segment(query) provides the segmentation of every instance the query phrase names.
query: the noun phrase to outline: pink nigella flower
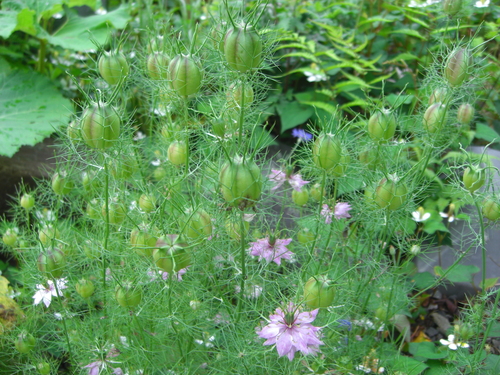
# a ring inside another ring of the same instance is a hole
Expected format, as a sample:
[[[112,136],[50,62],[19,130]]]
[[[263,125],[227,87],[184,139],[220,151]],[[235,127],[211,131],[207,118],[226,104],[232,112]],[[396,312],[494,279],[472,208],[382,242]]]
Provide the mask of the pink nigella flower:
[[[281,264],[281,258],[290,260],[293,253],[287,249],[286,245],[289,245],[292,239],[278,239],[271,241],[267,236],[266,238],[257,240],[257,241],[251,243],[250,255],[255,256],[259,256],[259,260],[264,259],[269,263],[272,261],[279,265]]]
[[[293,174],[287,175],[284,171],[272,169],[268,177],[276,184],[270,190],[277,190],[286,180],[291,185],[293,189],[297,191],[301,191],[302,186],[310,182],[302,179],[300,174]]]
[[[332,221],[332,217],[335,217],[335,219],[348,218],[352,217],[351,216],[348,212],[353,208],[347,203],[343,202],[340,202],[335,205],[334,211],[326,204],[323,205],[320,214],[325,217],[325,223],[329,225]]]
[[[275,314],[270,316],[270,323],[259,331],[257,331],[258,336],[265,339],[264,345],[276,345],[279,356],[287,356],[290,361],[294,359],[295,352],[299,351],[306,355],[310,354],[315,355],[319,350],[319,345],[324,344],[318,337],[318,331],[322,328],[313,326],[311,323],[315,320],[319,309],[308,312],[299,313],[297,308],[290,302],[285,313],[279,308],[275,310]]]
[[[82,368],[88,368],[88,375],[99,375],[104,370],[108,367],[113,370],[110,374],[117,375],[124,375],[123,369],[119,368],[113,368],[112,364],[117,364],[121,362],[111,360],[108,358],[112,358],[117,356],[121,353],[113,347],[107,354],[105,359],[96,361],[89,364]]]
[[[62,290],[67,288],[66,283],[67,281],[65,277],[60,279],[56,280],[56,285],[54,283],[52,280],[47,280],[48,288],[41,284],[37,284],[36,287],[38,290],[33,297],[34,301],[34,305],[37,305],[43,302],[47,308],[50,306],[51,300],[53,296],[55,297],[62,296]],[[57,284],[57,290],[56,288]]]

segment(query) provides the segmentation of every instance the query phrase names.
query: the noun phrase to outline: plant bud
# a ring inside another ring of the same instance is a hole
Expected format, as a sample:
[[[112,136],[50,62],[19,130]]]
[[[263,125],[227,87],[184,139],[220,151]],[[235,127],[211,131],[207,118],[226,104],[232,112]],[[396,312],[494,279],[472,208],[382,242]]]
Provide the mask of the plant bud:
[[[248,234],[249,229],[250,225],[248,221],[243,221],[243,229],[241,223],[238,221],[232,221],[228,220],[225,225],[226,230],[230,238],[234,240],[238,240],[239,241],[244,234]]]
[[[488,198],[483,202],[482,206],[482,210],[483,216],[492,221],[497,221],[500,217],[500,204],[492,198]]]
[[[168,79],[168,67],[170,63],[170,59],[166,53],[162,52],[156,52],[149,55],[147,61],[147,68],[148,74],[152,79],[157,80],[164,80]]]
[[[466,168],[463,175],[463,182],[464,186],[470,193],[474,193],[477,190],[483,186],[486,180],[486,175],[484,169],[480,168],[477,166],[472,166]]]
[[[225,163],[220,171],[219,178],[220,187],[223,197],[230,205],[241,208],[249,207],[254,205],[256,201],[260,198],[262,186],[262,180],[260,168],[252,161],[245,161],[241,156],[237,156],[232,160]]]
[[[303,206],[306,205],[309,199],[309,192],[307,188],[303,187],[300,192],[295,190],[295,188],[292,192],[292,199],[295,204],[299,206]]]
[[[429,133],[433,134],[441,130],[442,127],[445,122],[446,118],[446,112],[447,114],[446,106],[440,103],[441,102],[436,102],[428,107],[428,108],[424,114],[423,119],[423,123],[424,127]]]
[[[371,139],[376,142],[385,142],[389,140],[394,136],[396,128],[396,119],[393,113],[388,110],[384,109],[374,113],[370,118],[368,122],[368,133]]]
[[[153,176],[156,181],[160,181],[167,176],[167,171],[162,167],[157,167],[153,172]]]
[[[185,236],[191,239],[198,239],[201,237],[207,237],[212,235],[212,221],[210,215],[204,210],[200,208],[195,212],[193,214],[191,209],[187,210],[185,214],[181,219],[181,228]]]
[[[231,69],[244,73],[258,67],[260,65],[262,54],[262,40],[252,26],[247,24],[236,28],[229,29],[224,38],[224,55]]]
[[[36,367],[39,374],[42,375],[49,375],[50,373],[50,364],[46,362],[39,362]]]
[[[452,17],[459,13],[462,8],[462,0],[444,0],[443,3],[443,11],[450,17]]]
[[[135,155],[133,153],[127,154],[116,155],[116,158],[112,158],[108,163],[110,172],[113,177],[120,180],[124,180],[129,178],[138,170],[138,166]]]
[[[147,51],[149,54],[157,52],[163,52],[165,49],[165,40],[162,34],[152,38],[149,42],[147,46]]]
[[[38,236],[41,243],[45,246],[49,245],[55,240],[60,238],[60,233],[58,229],[53,226],[54,225],[48,224],[50,225],[46,225],[39,230],[39,234]]]
[[[17,229],[13,228],[8,228],[10,229],[7,229],[2,238],[3,241],[5,245],[12,247],[13,247],[16,245],[18,237],[17,234]]]
[[[145,228],[137,229],[137,228],[131,231],[130,240],[131,245],[134,250],[138,255],[147,256],[152,256],[153,251],[156,247],[157,239],[156,237],[148,233]]]
[[[147,213],[149,213],[156,209],[156,200],[154,196],[152,195],[142,194],[139,199],[139,205],[140,209]]]
[[[177,166],[184,165],[188,162],[188,149],[187,145],[185,141],[175,141],[171,143],[167,151],[168,159],[171,163]]]
[[[319,202],[323,199],[324,202],[326,195],[326,194],[325,190],[322,187],[320,183],[317,183],[313,185],[310,190],[310,193],[313,198],[314,199]]]
[[[474,116],[475,112],[474,108],[471,104],[467,103],[464,103],[459,106],[457,113],[457,119],[460,124],[465,125],[469,125],[471,122]]]
[[[82,298],[86,299],[93,295],[95,290],[95,287],[92,281],[85,279],[81,279],[76,283],[75,287],[77,292]]]
[[[34,207],[35,203],[35,199],[32,195],[28,194],[23,194],[23,195],[20,200],[20,204],[24,209],[29,210]]]
[[[98,64],[98,68],[100,73],[103,78],[108,84],[113,85],[117,84],[123,78],[128,75],[129,71],[129,66],[124,55],[120,52],[116,53],[117,52],[112,53],[106,52],[99,58]]]
[[[396,210],[401,207],[406,200],[408,192],[406,186],[399,181],[395,181],[390,179],[388,180],[384,178],[380,182],[375,191],[373,198],[375,203],[381,208],[386,208],[390,210]]]
[[[82,137],[84,141],[89,147],[101,150],[111,147],[115,143],[119,137],[120,133],[121,122],[120,118],[114,109],[110,105],[103,103],[98,104],[94,104],[83,112],[81,123],[81,127]]]
[[[470,74],[470,70],[473,62],[471,54],[467,48],[458,48],[452,51],[447,60],[444,71],[444,77],[448,82],[451,87],[458,87],[468,78]]]
[[[331,305],[333,301],[335,293],[334,289],[330,284],[330,280],[325,276],[321,276],[317,277],[311,277],[306,283],[304,287],[304,300],[307,306],[313,309],[321,308],[325,308]]]
[[[410,249],[410,253],[414,256],[417,256],[421,251],[421,247],[419,245],[413,244],[415,245],[412,245]]]
[[[118,225],[122,223],[125,219],[127,214],[127,210],[123,204],[115,200],[111,200],[108,205],[109,217],[109,223]],[[105,201],[101,207],[101,211],[105,221],[106,219],[106,206]]]
[[[302,244],[306,244],[311,242],[314,241],[315,237],[314,233],[308,228],[302,228],[297,234],[297,240]]]
[[[439,87],[433,91],[429,99],[429,105],[431,105],[435,103],[447,103],[448,91],[445,87]]]
[[[162,270],[170,274],[173,272],[177,272],[181,269],[188,267],[191,263],[191,255],[186,248],[187,244],[179,242],[180,240],[179,235],[168,235],[158,239],[156,246],[157,247],[153,252],[153,257],[156,265]]]
[[[35,348],[36,342],[35,338],[30,334],[26,332],[20,333],[15,343],[15,347],[17,351],[23,354],[29,353],[29,352]]]
[[[317,167],[327,170],[334,168],[340,161],[342,154],[342,150],[341,143],[335,138],[333,134],[323,134],[315,140],[312,151],[313,160]]]
[[[37,266],[40,272],[44,273],[51,278],[57,279],[61,277],[63,273],[64,269],[66,265],[66,261],[64,253],[58,248],[49,248],[42,252],[39,256],[37,262]]]
[[[169,69],[169,74],[172,87],[180,96],[185,97],[197,93],[200,88],[203,75],[201,68],[191,55],[178,55],[170,62]]]
[[[74,187],[74,183],[70,180],[68,179],[67,174],[64,170],[60,172],[56,173],[52,176],[51,185],[54,192],[58,195],[65,195],[69,194]]]
[[[142,299],[142,291],[139,286],[135,286],[130,282],[125,282],[121,285],[117,285],[115,289],[115,297],[119,305],[125,308],[132,308],[137,307],[140,303]]]
[[[226,94],[228,103],[230,108],[242,108],[243,106],[247,107],[253,102],[254,98],[254,92],[252,87],[250,83],[238,82],[230,85]]]

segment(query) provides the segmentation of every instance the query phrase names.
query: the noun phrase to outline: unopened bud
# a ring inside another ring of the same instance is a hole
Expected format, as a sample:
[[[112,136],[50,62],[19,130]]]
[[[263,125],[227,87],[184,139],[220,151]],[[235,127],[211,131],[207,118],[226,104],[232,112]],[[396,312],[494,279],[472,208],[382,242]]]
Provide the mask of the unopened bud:
[[[457,113],[457,119],[460,124],[465,125],[469,125],[471,122],[474,116],[475,112],[474,108],[471,104],[467,103],[464,103],[459,106]]]
[[[457,87],[461,85],[469,76],[471,67],[473,62],[471,54],[467,48],[458,48],[452,51],[447,60],[444,71],[444,77],[448,82],[451,87]]]

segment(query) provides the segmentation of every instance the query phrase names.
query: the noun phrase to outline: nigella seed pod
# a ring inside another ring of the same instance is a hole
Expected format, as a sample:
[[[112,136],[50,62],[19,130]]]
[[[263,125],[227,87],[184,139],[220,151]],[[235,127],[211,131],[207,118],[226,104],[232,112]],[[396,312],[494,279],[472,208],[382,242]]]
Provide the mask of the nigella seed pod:
[[[124,282],[120,285],[117,285],[115,289],[115,297],[118,303],[121,307],[128,308],[132,308],[136,307],[141,303],[142,299],[142,291],[140,287],[132,284],[131,282]]]
[[[147,213],[149,213],[156,209],[156,199],[153,195],[143,194],[142,194],[139,199],[139,205],[140,209]]]
[[[104,103],[94,103],[91,107],[87,108],[83,113],[81,121],[81,132],[83,140],[89,147],[101,150],[111,147],[119,137],[120,133],[121,122],[120,118],[112,106]]]
[[[64,269],[66,265],[66,259],[64,253],[60,249],[56,248],[50,248],[40,254],[37,261],[37,266],[40,272],[44,273],[51,278],[57,279],[61,277],[63,273]]]
[[[149,233],[145,228],[136,229],[131,232],[130,239],[131,246],[138,255],[147,256],[151,256],[155,247],[156,247],[157,238]]]
[[[309,199],[309,192],[307,188],[303,187],[302,187],[301,191],[298,191],[294,189],[292,192],[292,199],[295,204],[299,206],[303,206],[306,205]]]
[[[396,119],[393,113],[388,110],[384,109],[374,113],[370,118],[368,122],[368,133],[370,137],[373,141],[381,143],[390,140],[394,136],[396,128]]]
[[[123,204],[115,200],[111,200],[108,204],[109,218],[109,223],[118,225],[122,223],[125,219],[127,214],[127,210]],[[106,202],[104,202],[101,208],[101,213],[106,221]]]
[[[52,225],[49,224],[44,226],[39,230],[39,234],[38,236],[41,243],[45,246],[49,245],[55,240],[60,238],[60,234],[59,230]]]
[[[165,49],[165,40],[163,36],[162,35],[158,35],[158,36],[152,38],[149,42],[147,46],[147,51],[149,54],[157,52],[163,52]]]
[[[325,308],[331,305],[333,301],[335,295],[335,291],[330,284],[331,281],[325,276],[321,276],[317,277],[311,277],[306,283],[304,287],[304,300],[307,306],[313,309],[321,308]]]
[[[315,234],[308,228],[302,228],[297,234],[297,239],[299,243],[303,244],[307,244],[312,242],[315,238]]]
[[[2,238],[2,240],[6,246],[14,247],[16,245],[18,237],[17,232],[17,230],[12,228],[10,228],[6,230]]]
[[[408,193],[407,187],[400,181],[389,180],[384,178],[380,182],[373,194],[373,199],[376,204],[381,208],[386,208],[390,210],[396,210],[401,207],[406,200]]]
[[[242,156],[238,156],[224,164],[220,172],[219,177],[220,188],[224,199],[231,205],[236,207],[243,208],[253,206],[260,197],[262,188],[262,181],[260,168],[252,161],[246,161]]]
[[[149,55],[147,61],[147,70],[148,74],[152,79],[157,80],[164,80],[168,79],[168,69],[170,62],[170,58],[166,53],[162,52],[156,52]]]
[[[185,215],[181,219],[181,229],[186,237],[192,239],[197,239],[211,236],[213,228],[211,216],[204,210],[200,208],[195,213],[190,209],[186,210]]]
[[[448,93],[448,89],[444,87],[439,87],[433,91],[429,99],[429,105],[431,105],[435,103],[443,103],[447,102]]]
[[[315,141],[313,145],[312,154],[314,163],[320,168],[327,170],[329,170],[333,168],[340,162],[342,154],[342,147],[340,141],[332,134],[321,134]]]
[[[72,120],[69,124],[67,128],[67,135],[70,141],[74,144],[75,144],[79,141],[81,141],[81,135],[80,122],[76,120]]]
[[[464,186],[470,193],[474,193],[477,190],[483,186],[486,180],[486,175],[484,169],[477,166],[470,166],[465,169],[463,176],[463,182]]]
[[[20,333],[15,343],[15,347],[17,351],[23,354],[29,353],[29,352],[35,348],[36,342],[35,338],[30,334],[26,332]]]
[[[168,160],[173,164],[177,166],[184,165],[188,162],[188,149],[187,145],[185,141],[175,141],[171,143],[167,151]]]
[[[342,150],[342,155],[339,162],[335,167],[330,170],[330,174],[335,177],[341,177],[346,175],[346,172],[350,163],[351,159],[349,154],[348,154],[346,150],[344,150],[343,152]]]
[[[436,102],[428,107],[423,117],[423,123],[424,127],[428,132],[432,134],[436,133],[441,130],[442,127],[445,122],[447,113],[446,106],[439,102]]]
[[[23,195],[20,200],[20,204],[25,210],[29,210],[33,208],[35,204],[35,199],[32,195],[28,194],[23,194]]]
[[[238,82],[230,85],[226,94],[229,107],[232,108],[242,108],[243,106],[247,107],[253,102],[254,98],[254,92],[252,87],[250,83]]]
[[[65,195],[69,194],[74,187],[74,183],[67,177],[67,173],[65,171],[61,171],[56,173],[52,176],[51,185],[54,192],[58,195]]]
[[[443,10],[448,16],[452,17],[459,13],[462,8],[462,0],[444,0],[443,3]]]
[[[313,185],[310,190],[310,193],[313,198],[314,199],[319,202],[323,199],[324,201],[326,198],[326,192],[324,188],[323,189],[320,183],[317,183]]]
[[[139,168],[137,163],[135,153],[128,154],[122,154],[118,156],[116,153],[115,158],[111,158],[108,164],[111,174],[114,178],[123,180],[131,177]]]
[[[187,249],[187,244],[180,242],[180,237],[177,235],[166,235],[158,239],[156,243],[156,248],[153,252],[153,257],[156,265],[162,270],[170,274],[173,272],[177,272],[182,269],[188,267],[191,263],[191,255]]]
[[[247,234],[249,230],[250,224],[248,221],[243,221],[243,226],[242,226],[240,221],[232,221],[228,220],[225,225],[226,231],[231,239],[239,241],[239,239],[240,241],[242,236]]]
[[[229,29],[224,38],[224,55],[231,69],[244,73],[258,67],[260,64],[262,56],[262,42],[260,37],[251,25],[243,25],[238,27]]]
[[[482,210],[483,216],[492,221],[496,221],[496,220],[500,219],[500,203],[492,198],[488,198],[483,202],[482,206]]]
[[[458,48],[452,51],[447,60],[444,70],[444,77],[448,82],[451,87],[457,87],[461,85],[469,76],[471,67],[473,62],[471,54],[467,48]]]
[[[49,375],[50,373],[51,368],[49,363],[45,362],[39,362],[36,367],[39,374],[42,375]]]
[[[115,85],[126,76],[128,75],[129,71],[129,66],[125,57],[121,52],[115,53],[105,52],[99,59],[98,64],[98,68],[101,75],[106,82],[111,85]]]
[[[91,280],[85,279],[81,279],[76,283],[75,288],[77,292],[82,298],[86,299],[90,297],[94,294],[95,288],[95,287]]]
[[[474,116],[475,112],[474,108],[471,104],[467,103],[464,103],[459,106],[457,113],[457,119],[460,124],[465,125],[469,125],[471,122]]]
[[[187,97],[198,92],[200,88],[203,75],[202,70],[192,55],[177,55],[171,60],[169,67],[169,75],[172,87],[177,93],[179,95],[183,97]]]

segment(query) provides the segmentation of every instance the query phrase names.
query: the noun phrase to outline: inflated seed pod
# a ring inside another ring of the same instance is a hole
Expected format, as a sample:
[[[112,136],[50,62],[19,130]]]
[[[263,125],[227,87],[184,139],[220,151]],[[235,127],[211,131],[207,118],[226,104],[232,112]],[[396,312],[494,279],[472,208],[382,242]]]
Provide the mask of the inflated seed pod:
[[[447,113],[446,106],[439,102],[436,102],[428,107],[423,117],[423,123],[424,127],[429,133],[433,134],[439,132],[442,128],[445,122],[447,117]]]
[[[321,134],[315,141],[313,145],[312,154],[314,163],[320,168],[327,170],[329,170],[333,168],[340,162],[342,154],[342,147],[340,141],[332,134]]]
[[[176,272],[191,265],[191,255],[188,249],[186,250],[187,244],[180,241],[180,237],[177,235],[168,235],[159,238],[156,244],[156,248],[153,252],[153,257],[156,265],[162,270],[169,273]]]
[[[64,171],[59,171],[61,172],[56,172],[52,177],[51,181],[51,185],[54,192],[58,195],[66,195],[70,193],[74,187],[74,183],[67,177],[67,173]]]
[[[260,197],[262,188],[262,181],[260,168],[252,160],[245,160],[242,156],[238,156],[224,164],[220,172],[219,177],[220,188],[224,199],[231,205],[242,208],[246,207],[253,206]]]
[[[470,166],[465,169],[463,176],[463,182],[464,186],[470,193],[474,193],[477,190],[483,186],[486,180],[486,174],[484,169],[477,166]]]
[[[170,63],[169,68],[169,76],[172,87],[179,95],[185,97],[197,93],[200,89],[203,76],[203,71],[192,55],[185,55],[181,54],[174,57]]]
[[[123,53],[119,52],[105,52],[99,59],[98,64],[98,68],[101,75],[106,82],[111,85],[115,85],[126,76],[128,75],[129,71],[129,65]]]
[[[48,277],[56,279],[60,278],[62,275],[66,265],[66,260],[65,255],[60,249],[56,248],[49,248],[40,254],[37,261],[37,266],[40,272],[45,273]]]
[[[162,52],[151,53],[148,57],[147,62],[147,70],[148,74],[152,79],[157,80],[163,80],[168,79],[168,69],[170,62],[170,58],[166,53]]]
[[[493,221],[500,219],[500,203],[492,198],[487,198],[482,204],[482,212],[484,216],[485,217],[490,220]]]
[[[461,85],[465,80],[469,78],[471,69],[473,62],[471,54],[468,48],[458,48],[451,52],[446,62],[444,70],[444,77],[448,82],[451,87],[457,87]]]
[[[373,194],[373,199],[376,204],[381,208],[386,208],[390,210],[396,210],[401,207],[406,200],[408,193],[406,185],[400,181],[389,180],[384,178],[380,182]]]
[[[394,136],[396,128],[396,119],[393,113],[388,110],[384,109],[376,112],[371,116],[368,122],[368,133],[371,139],[376,142],[385,142],[389,140]]]
[[[245,83],[240,81],[232,84],[229,87],[226,94],[229,106],[229,107],[233,107],[240,108],[244,105],[246,107],[252,103],[254,99],[254,92],[252,87],[250,83]]]
[[[311,277],[306,283],[304,287],[304,300],[307,306],[313,309],[322,308],[326,308],[332,304],[335,294],[335,289],[332,287],[331,282],[326,276],[319,276],[317,277]]]
[[[467,103],[462,103],[459,107],[457,111],[457,119],[460,124],[465,125],[469,125],[474,117],[475,112],[474,108],[471,104]]]
[[[244,73],[256,68],[260,65],[262,56],[262,42],[260,37],[251,25],[246,24],[233,28],[229,29],[224,38],[224,55],[231,69]]]
[[[81,121],[81,134],[84,141],[89,147],[101,150],[111,147],[119,137],[120,134],[121,122],[120,118],[111,105],[104,103],[95,103],[84,111]]]
[[[142,290],[139,285],[134,285],[130,282],[124,282],[120,285],[117,285],[115,289],[115,297],[118,303],[122,307],[126,308],[130,308],[137,307],[141,303],[142,299]]]
[[[188,149],[187,145],[185,141],[175,141],[169,145],[167,152],[168,160],[173,164],[177,166],[184,165],[188,162]]]
[[[463,0],[444,0],[443,3],[443,10],[448,16],[452,17],[459,13],[462,8],[463,2]]]
[[[199,208],[194,212],[190,209],[186,210],[185,214],[181,218],[181,229],[186,237],[192,239],[197,239],[211,236],[213,228],[211,216],[203,209]]]

